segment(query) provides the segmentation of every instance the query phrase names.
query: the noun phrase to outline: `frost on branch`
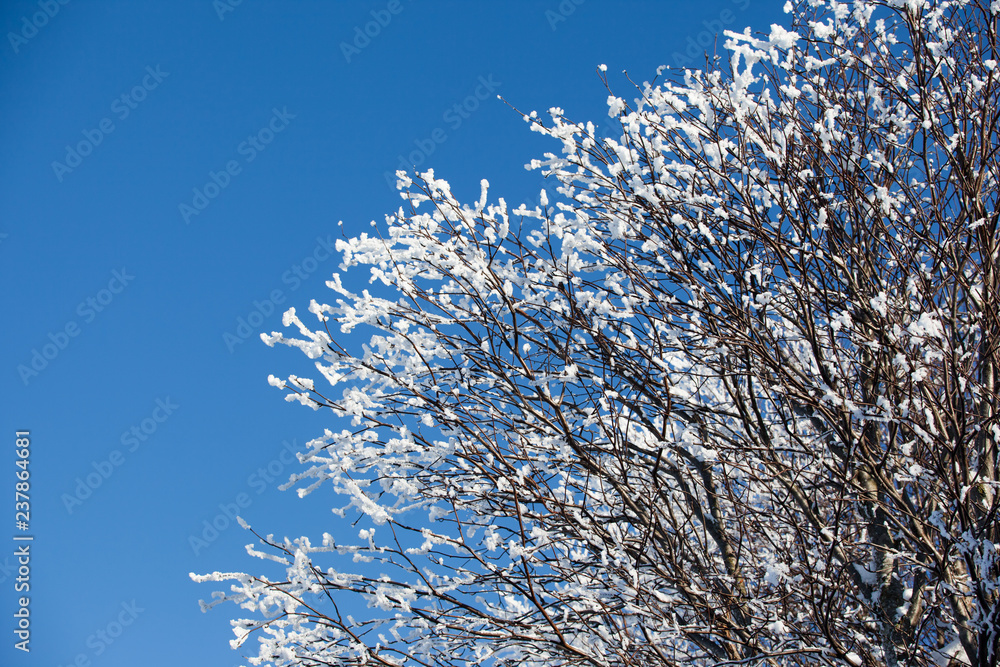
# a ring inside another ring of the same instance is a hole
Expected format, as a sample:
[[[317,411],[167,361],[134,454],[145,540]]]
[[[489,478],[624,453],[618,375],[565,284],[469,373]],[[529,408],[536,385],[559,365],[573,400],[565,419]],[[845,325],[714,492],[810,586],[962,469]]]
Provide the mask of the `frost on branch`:
[[[612,93],[607,102],[622,131],[609,140],[553,109],[548,125],[528,114],[530,127],[556,140],[562,151],[532,162],[558,185],[533,211],[491,198],[484,180],[478,201],[463,205],[432,171],[400,179],[406,204],[376,233],[339,242],[344,275],[332,277],[330,303],[311,302],[308,317],[292,309],[265,342],[299,348],[313,363],[314,377],[268,378],[288,399],[331,413],[331,427],[301,457],[305,467],[289,481],[302,495],[321,489],[337,496],[335,535],[323,533],[321,544],[263,536],[249,554],[279,562],[285,578],[219,573],[197,578],[233,584],[213,601],[238,603],[250,618],[233,622],[238,646],[253,634],[260,640],[253,664],[996,665],[1000,633],[998,529],[998,288],[996,2],[884,2],[808,2],[792,9],[792,24],[763,34],[727,33],[727,70],[672,72],[659,85],[643,84],[632,104]]]

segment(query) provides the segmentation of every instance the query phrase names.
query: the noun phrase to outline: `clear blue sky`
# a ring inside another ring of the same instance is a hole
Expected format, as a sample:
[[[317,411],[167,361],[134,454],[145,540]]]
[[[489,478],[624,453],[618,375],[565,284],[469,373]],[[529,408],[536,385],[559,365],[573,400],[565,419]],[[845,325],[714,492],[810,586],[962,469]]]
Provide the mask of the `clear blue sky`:
[[[330,495],[318,492],[303,500],[277,488],[293,468],[286,447],[300,446],[332,424],[327,416],[289,403],[265,379],[303,370],[301,354],[261,344],[258,333],[280,329],[280,312],[330,297],[324,283],[340,262],[326,250],[340,234],[358,235],[401,203],[384,178],[402,163],[420,162],[451,182],[459,198],[477,199],[481,177],[510,202],[528,201],[544,184],[522,165],[559,147],[533,133],[496,95],[525,112],[561,105],[573,119],[605,121],[607,94],[594,70],[604,62],[616,94],[634,97],[622,69],[639,82],[654,77],[656,66],[683,64],[684,54],[711,50],[716,30],[764,29],[784,19],[781,0],[700,0],[696,2],[433,2],[426,0],[347,2],[176,1],[165,2],[11,1],[0,3],[0,147],[0,266],[7,341],[0,352],[2,388],[0,484],[0,665],[213,666],[241,664],[243,655],[229,649],[231,605],[202,614],[197,603],[215,589],[189,581],[188,572],[260,571],[261,563],[243,551],[250,537],[225,515],[234,507],[257,529],[291,537],[339,531]],[[31,432],[29,531],[15,527],[16,430]],[[30,595],[31,654],[14,650],[17,598]],[[16,535],[31,535],[30,593],[17,593]],[[213,535],[205,521],[224,528]]]

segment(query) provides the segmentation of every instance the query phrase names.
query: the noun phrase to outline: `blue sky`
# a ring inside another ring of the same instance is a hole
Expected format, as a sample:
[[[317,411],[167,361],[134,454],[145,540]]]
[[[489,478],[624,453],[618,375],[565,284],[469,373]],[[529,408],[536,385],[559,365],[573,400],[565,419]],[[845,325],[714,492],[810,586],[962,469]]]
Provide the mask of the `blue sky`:
[[[331,424],[330,416],[287,403],[266,379],[306,369],[297,351],[265,347],[258,333],[279,329],[283,310],[330,298],[324,283],[340,262],[330,249],[340,235],[359,235],[401,202],[385,178],[402,164],[433,168],[465,200],[478,199],[480,178],[490,179],[492,194],[513,203],[532,200],[544,182],[522,165],[560,147],[532,132],[498,94],[523,112],[561,106],[572,119],[605,121],[607,96],[595,69],[604,62],[616,94],[633,97],[622,70],[639,82],[653,78],[657,65],[684,65],[689,55],[712,49],[716,31],[752,26],[757,31],[784,20],[780,1],[610,2],[591,0],[486,3],[409,0],[346,2],[179,1],[162,3],[39,0],[0,4],[0,146],[0,266],[8,342],[1,350],[4,455],[0,457],[0,495],[7,528],[0,532],[0,665],[236,665],[246,661],[229,647],[231,605],[202,614],[197,603],[215,588],[190,581],[188,572],[261,571],[261,563],[243,551],[251,537],[228,517],[238,512],[259,530],[292,537],[342,531],[330,509],[337,501],[319,491],[302,500],[277,488],[295,468],[291,453]],[[30,430],[30,529],[15,527],[16,435],[17,430]],[[16,535],[30,535],[30,592],[17,593]],[[18,597],[30,596],[30,654],[14,649]],[[368,278],[347,273],[348,288]]]

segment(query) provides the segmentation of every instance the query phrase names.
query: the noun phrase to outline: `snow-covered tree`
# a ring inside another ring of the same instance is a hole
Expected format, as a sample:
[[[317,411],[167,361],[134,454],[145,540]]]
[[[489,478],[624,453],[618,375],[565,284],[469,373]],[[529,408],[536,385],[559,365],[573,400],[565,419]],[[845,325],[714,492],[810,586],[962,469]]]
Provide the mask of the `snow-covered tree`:
[[[405,204],[377,234],[340,242],[347,280],[333,276],[334,305],[310,304],[311,327],[292,308],[283,319],[299,336],[264,335],[265,343],[297,347],[316,363],[317,378],[270,379],[290,400],[331,412],[338,424],[309,445],[289,485],[342,497],[335,533],[289,540],[261,534],[252,554],[282,563],[282,578],[217,572],[194,579],[234,582],[207,606],[233,600],[250,618],[234,621],[237,646],[253,635],[261,641],[253,664],[518,665],[997,665],[1000,645],[1000,533],[998,479],[1000,337],[998,0],[903,0],[842,2],[811,0],[788,6],[791,27],[772,26],[769,34],[726,33],[727,60],[706,71],[662,71],[629,102],[612,95],[607,102],[622,131],[609,139],[551,109],[551,121],[526,115],[530,128],[560,141],[562,151],[530,164],[558,182],[558,192],[531,211],[489,198],[485,181],[479,201],[463,206],[433,173],[399,177]],[[366,266],[377,293],[349,289]],[[349,350],[346,332],[370,332],[364,349]]]

